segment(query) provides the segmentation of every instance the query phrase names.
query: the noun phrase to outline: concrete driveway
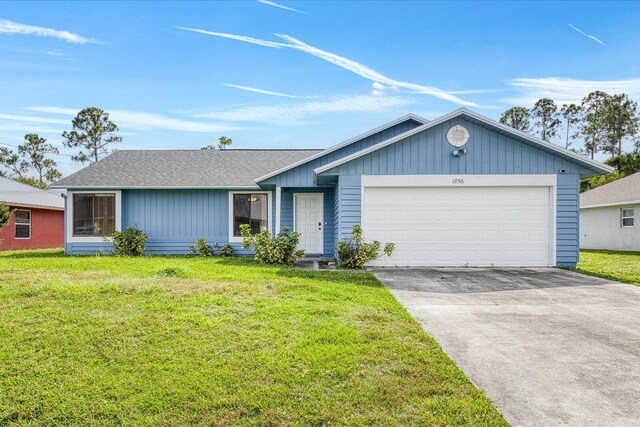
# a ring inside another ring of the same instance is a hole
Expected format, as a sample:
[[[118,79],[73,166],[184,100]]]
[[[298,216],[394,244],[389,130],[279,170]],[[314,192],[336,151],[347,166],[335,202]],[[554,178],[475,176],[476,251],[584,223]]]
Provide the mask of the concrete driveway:
[[[430,334],[437,339],[447,353],[478,387],[484,390],[511,424],[517,426],[640,426],[640,288],[557,269],[462,269],[372,269],[374,273]]]

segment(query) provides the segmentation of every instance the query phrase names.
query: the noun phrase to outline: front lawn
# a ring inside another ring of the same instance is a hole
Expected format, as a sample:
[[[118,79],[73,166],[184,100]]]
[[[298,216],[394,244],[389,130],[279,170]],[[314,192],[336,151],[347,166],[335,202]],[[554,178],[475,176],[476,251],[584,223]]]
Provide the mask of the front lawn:
[[[640,286],[640,252],[597,251],[595,250],[582,250],[580,253],[580,261],[577,266],[576,271],[621,282]]]
[[[276,426],[299,425],[507,425],[488,399],[466,377],[370,273],[307,272],[258,265],[251,260],[166,257],[65,257],[58,251],[0,253],[0,425],[268,425]]]

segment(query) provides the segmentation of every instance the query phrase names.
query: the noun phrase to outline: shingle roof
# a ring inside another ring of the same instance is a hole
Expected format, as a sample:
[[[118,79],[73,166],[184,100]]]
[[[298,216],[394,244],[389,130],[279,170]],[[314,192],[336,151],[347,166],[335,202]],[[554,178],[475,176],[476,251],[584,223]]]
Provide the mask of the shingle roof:
[[[640,201],[640,172],[634,174],[607,184],[592,189],[580,194],[580,207],[621,204]]]
[[[7,178],[0,177],[0,202],[15,206],[40,207],[54,209],[64,209],[64,200],[61,196],[20,183]]]
[[[251,150],[230,149],[226,150],[120,150],[97,162],[55,183],[54,188],[90,188],[111,187],[116,188],[157,187],[228,187],[233,188],[256,187],[255,178],[320,152],[322,150]]]

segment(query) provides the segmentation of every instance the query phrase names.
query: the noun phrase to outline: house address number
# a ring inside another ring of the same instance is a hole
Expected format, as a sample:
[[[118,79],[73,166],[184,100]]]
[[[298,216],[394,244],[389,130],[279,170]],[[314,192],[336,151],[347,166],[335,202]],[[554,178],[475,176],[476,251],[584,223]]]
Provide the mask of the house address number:
[[[464,184],[464,179],[462,178],[454,178],[456,179],[452,179],[452,184],[457,184],[459,185]]]

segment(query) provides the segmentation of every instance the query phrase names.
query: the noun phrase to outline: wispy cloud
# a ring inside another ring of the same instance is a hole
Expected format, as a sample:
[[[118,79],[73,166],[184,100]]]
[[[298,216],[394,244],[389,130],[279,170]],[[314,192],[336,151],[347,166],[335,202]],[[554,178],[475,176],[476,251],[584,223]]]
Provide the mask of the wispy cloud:
[[[479,106],[472,102],[464,100],[455,95],[435,87],[408,82],[399,81],[388,77],[358,62],[309,45],[299,40],[285,34],[274,34],[289,43],[276,42],[259,39],[251,37],[184,27],[177,27],[184,30],[219,37],[231,39],[272,48],[286,48],[300,51],[322,59],[358,75],[373,82],[388,86],[406,89],[415,93],[432,96],[461,105],[470,106]]]
[[[23,115],[7,114],[0,113],[0,120],[15,121],[21,122],[38,123],[61,124],[70,124],[70,120],[54,118],[47,117],[27,116]]]
[[[509,81],[510,86],[517,88],[518,92],[515,96],[502,100],[508,104],[533,105],[539,98],[549,98],[553,99],[558,103],[577,103],[590,92],[600,90],[611,94],[618,93],[626,93],[633,98],[640,98],[640,78],[624,80],[596,81],[594,80],[579,80],[570,78],[554,77],[549,77],[545,78],[520,78]]]
[[[110,117],[119,127],[124,128],[142,130],[147,130],[158,129],[189,132],[217,132],[238,129],[227,125],[190,120],[178,119],[152,113],[121,110],[109,110],[108,112]],[[46,106],[29,107],[29,110],[38,112],[62,115],[74,117],[81,109]]]
[[[77,34],[66,31],[18,23],[4,19],[0,19],[0,33],[9,34],[18,34],[42,37],[52,37],[71,43],[76,44],[99,43],[95,40],[84,37]]]
[[[268,106],[252,106],[242,107],[230,110],[199,113],[194,117],[235,122],[258,122],[284,124],[292,124],[304,119],[323,114],[332,113],[363,112],[381,111],[399,108],[416,103],[414,100],[395,96],[351,95],[328,96],[318,100]]]
[[[54,128],[47,126],[29,124],[23,123],[0,123],[0,131],[8,131],[28,133],[51,134],[59,134],[63,133],[61,129]]]
[[[592,35],[590,35],[584,32],[578,28],[571,24],[568,24],[572,29],[586,37],[591,39],[604,46],[606,44],[603,42],[598,38]]]
[[[260,89],[252,87],[232,84],[221,84],[224,86],[246,91],[262,94],[280,97],[292,98],[299,99],[304,99],[315,98],[310,96],[297,96],[284,93]]]
[[[260,3],[270,6],[282,9],[308,15],[308,13],[294,8],[288,7],[278,3],[272,1],[266,0],[256,0]]]

